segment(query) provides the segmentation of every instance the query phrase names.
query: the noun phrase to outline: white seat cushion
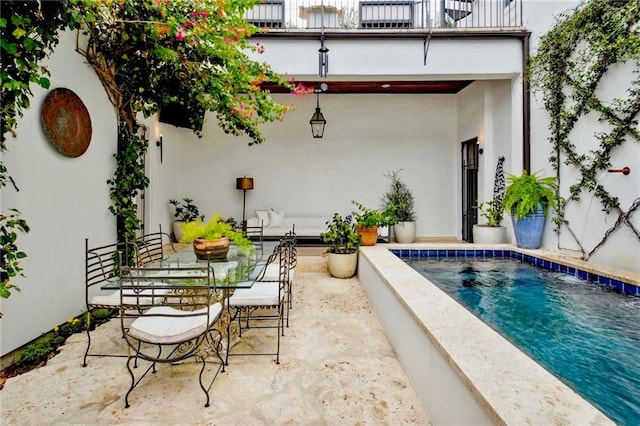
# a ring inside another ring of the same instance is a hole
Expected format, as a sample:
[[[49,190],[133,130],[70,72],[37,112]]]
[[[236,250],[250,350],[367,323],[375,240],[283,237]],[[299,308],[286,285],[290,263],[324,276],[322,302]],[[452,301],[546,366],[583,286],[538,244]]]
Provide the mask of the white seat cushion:
[[[260,281],[279,281],[279,264],[274,263],[267,265],[264,275]],[[289,281],[293,281],[295,269],[290,269],[289,274]]]
[[[129,330],[129,335],[137,339],[147,342],[161,344],[170,344],[188,341],[201,335],[219,318],[222,308],[221,303],[216,303],[210,306],[209,316],[207,318],[207,307],[193,311],[184,311],[168,306],[156,306],[150,309],[132,323]],[[173,315],[168,317],[157,316],[162,314]],[[196,316],[183,316],[196,314]]]
[[[274,306],[279,304],[278,297],[282,300],[283,295],[279,293],[279,282],[256,282],[251,288],[245,289],[237,289],[229,299],[229,306],[235,307],[242,306]]]
[[[166,289],[146,289],[140,292],[137,297],[136,294],[132,289],[124,289],[123,305],[145,305],[152,304],[154,301],[153,296],[155,296],[155,301],[156,303],[160,302],[167,291]],[[120,291],[117,290],[107,295],[97,295],[92,297],[89,303],[92,306],[99,306],[116,307],[120,305]],[[156,283],[160,285],[165,283]]]

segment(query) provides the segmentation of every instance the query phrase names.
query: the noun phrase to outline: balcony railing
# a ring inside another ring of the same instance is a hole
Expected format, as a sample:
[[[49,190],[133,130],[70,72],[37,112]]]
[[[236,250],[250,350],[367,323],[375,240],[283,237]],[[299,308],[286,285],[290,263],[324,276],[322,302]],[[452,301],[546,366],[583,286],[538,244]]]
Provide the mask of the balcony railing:
[[[303,29],[319,30],[324,29],[363,30],[395,30],[441,28],[501,28],[522,26],[522,0],[326,0],[264,0],[246,13],[247,20],[257,26],[288,30]]]

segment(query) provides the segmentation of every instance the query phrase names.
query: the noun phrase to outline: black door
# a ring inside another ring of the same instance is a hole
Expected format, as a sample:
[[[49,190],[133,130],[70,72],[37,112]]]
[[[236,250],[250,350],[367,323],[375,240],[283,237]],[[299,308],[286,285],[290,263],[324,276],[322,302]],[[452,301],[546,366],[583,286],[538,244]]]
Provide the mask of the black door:
[[[470,242],[474,242],[472,233],[473,225],[477,223],[477,214],[478,174],[478,137],[462,142],[461,146],[462,152],[462,240]]]

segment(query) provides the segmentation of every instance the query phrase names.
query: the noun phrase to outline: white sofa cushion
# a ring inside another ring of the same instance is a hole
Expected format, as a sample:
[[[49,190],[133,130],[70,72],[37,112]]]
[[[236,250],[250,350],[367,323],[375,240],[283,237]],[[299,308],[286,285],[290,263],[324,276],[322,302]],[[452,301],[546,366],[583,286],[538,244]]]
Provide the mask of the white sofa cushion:
[[[320,234],[326,230],[326,225],[327,217],[323,216],[285,216],[283,224],[277,227],[271,226],[267,227],[263,227],[263,235],[266,237],[284,237],[285,234],[293,229],[295,224],[295,232],[298,237],[312,237],[319,238]],[[247,218],[247,226],[260,226],[259,218],[255,217]]]
[[[256,210],[255,212],[258,220],[258,224],[260,224],[264,227],[270,226],[269,225],[269,210]]]
[[[285,211],[283,210],[279,212],[274,211],[276,210],[270,209],[269,212],[269,222],[268,227],[282,227],[285,223]]]

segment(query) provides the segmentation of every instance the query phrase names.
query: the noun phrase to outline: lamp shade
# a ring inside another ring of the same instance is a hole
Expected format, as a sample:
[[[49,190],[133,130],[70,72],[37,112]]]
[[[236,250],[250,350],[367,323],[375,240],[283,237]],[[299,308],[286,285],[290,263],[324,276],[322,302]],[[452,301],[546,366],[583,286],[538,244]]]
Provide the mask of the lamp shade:
[[[311,116],[310,122],[313,138],[322,138],[323,136],[326,121],[320,109],[321,108],[316,108],[315,113]]]
[[[245,177],[240,177],[236,179],[236,189],[241,190],[250,190],[254,189],[254,182],[253,178],[244,176]]]

